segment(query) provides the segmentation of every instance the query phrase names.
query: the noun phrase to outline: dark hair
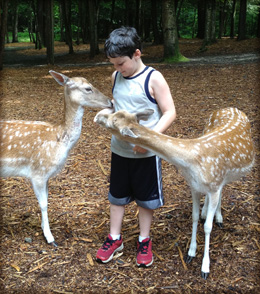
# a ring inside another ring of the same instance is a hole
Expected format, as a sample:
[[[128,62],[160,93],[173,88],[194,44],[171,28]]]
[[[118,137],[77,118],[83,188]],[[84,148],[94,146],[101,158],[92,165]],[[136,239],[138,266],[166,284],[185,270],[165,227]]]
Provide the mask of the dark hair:
[[[104,50],[107,57],[116,58],[116,57],[127,56],[131,58],[132,58],[134,53],[135,53],[136,49],[142,50],[141,40],[137,33],[136,29],[132,27],[123,27],[116,29],[110,33],[109,37],[105,42]]]

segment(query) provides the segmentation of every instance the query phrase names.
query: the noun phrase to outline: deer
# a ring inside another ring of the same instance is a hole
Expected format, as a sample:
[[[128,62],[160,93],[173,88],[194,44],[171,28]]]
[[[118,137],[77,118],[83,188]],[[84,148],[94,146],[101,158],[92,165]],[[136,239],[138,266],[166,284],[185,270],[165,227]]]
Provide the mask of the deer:
[[[24,177],[30,180],[41,210],[41,227],[47,242],[55,247],[58,246],[51,232],[48,217],[48,182],[50,178],[58,174],[65,164],[71,150],[75,145],[80,137],[82,126],[82,120],[84,112],[84,107],[99,108],[109,108],[113,106],[111,100],[97,89],[83,77],[78,77],[70,78],[63,74],[50,70],[49,72],[59,85],[64,86],[64,116],[60,123],[54,124],[42,121],[35,121],[13,120],[0,121],[0,177]]]
[[[251,133],[250,122],[246,115],[241,111],[236,108],[229,107],[217,110],[211,114],[205,127],[203,133],[200,137],[191,139],[171,137],[167,135],[156,132],[138,123],[142,120],[146,120],[153,114],[153,110],[149,109],[136,113],[129,113],[124,110],[121,110],[114,113],[112,109],[105,109],[101,111],[95,116],[94,121],[120,139],[142,147],[151,151],[163,159],[171,163],[180,170],[191,190],[192,198],[192,231],[191,240],[187,256],[184,261],[189,264],[196,255],[197,244],[196,237],[200,211],[200,198],[203,193],[205,197],[204,205],[201,212],[201,218],[204,223],[205,242],[203,259],[201,269],[201,275],[203,279],[207,280],[210,270],[210,259],[209,255],[210,235],[212,230],[214,217],[217,225],[223,227],[223,218],[221,212],[221,196],[224,185],[237,180],[249,173],[254,164],[255,153]]]

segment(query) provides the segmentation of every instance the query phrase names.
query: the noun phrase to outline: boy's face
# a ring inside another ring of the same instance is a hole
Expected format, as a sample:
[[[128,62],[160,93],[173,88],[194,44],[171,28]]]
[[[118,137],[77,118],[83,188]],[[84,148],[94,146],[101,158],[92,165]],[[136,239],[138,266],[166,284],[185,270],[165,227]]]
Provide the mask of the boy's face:
[[[132,58],[131,60],[131,58],[127,56],[123,56],[114,58],[109,57],[109,61],[113,64],[116,70],[120,72],[123,76],[124,77],[130,77],[134,75],[139,69],[139,67],[138,69],[139,64],[138,60],[140,60],[141,52],[137,49]]]

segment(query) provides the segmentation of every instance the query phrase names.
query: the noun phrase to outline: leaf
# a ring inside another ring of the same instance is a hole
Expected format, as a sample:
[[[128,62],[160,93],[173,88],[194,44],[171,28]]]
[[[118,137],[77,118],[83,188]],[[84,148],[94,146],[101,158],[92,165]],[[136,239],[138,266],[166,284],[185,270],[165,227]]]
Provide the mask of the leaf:
[[[11,266],[15,269],[16,269],[17,272],[20,272],[20,267],[19,266],[15,264],[11,264]]]
[[[90,253],[87,253],[87,258],[88,260],[90,265],[93,266],[94,266],[94,263],[92,257]]]

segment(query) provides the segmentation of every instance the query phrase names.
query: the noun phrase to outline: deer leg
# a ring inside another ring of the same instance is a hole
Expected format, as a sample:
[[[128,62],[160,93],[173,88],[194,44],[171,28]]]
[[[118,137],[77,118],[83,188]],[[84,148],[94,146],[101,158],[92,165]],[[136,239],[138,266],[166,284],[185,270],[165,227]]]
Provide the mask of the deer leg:
[[[209,250],[210,240],[210,236],[212,229],[214,216],[219,202],[220,192],[221,191],[217,191],[217,192],[210,194],[207,195],[208,199],[208,204],[207,215],[206,220],[204,226],[205,237],[205,241],[204,254],[202,263],[201,274],[204,279],[208,279],[207,278],[209,274],[210,263]]]
[[[220,193],[219,202],[216,210],[215,217],[215,222],[218,227],[223,228],[223,218],[221,212],[221,191]],[[201,216],[201,221],[204,225],[206,218],[207,214],[208,202],[208,195],[205,196],[205,201],[202,209]]]
[[[57,245],[54,240],[54,238],[50,230],[47,208],[48,208],[48,181],[47,181],[43,179],[32,179],[32,183],[34,191],[38,200],[38,201],[41,211],[42,220],[41,225],[43,232],[44,235],[48,243],[57,246]]]
[[[200,217],[201,223],[202,223],[204,224],[206,219],[208,206],[208,195],[205,195],[205,198],[203,207],[201,213],[201,219]]]
[[[218,227],[223,228],[223,218],[221,212],[221,204],[222,192],[222,188],[219,193],[219,199],[215,215],[215,222]]]
[[[190,263],[195,256],[196,254],[197,244],[196,240],[197,228],[199,219],[200,203],[200,193],[196,192],[197,191],[192,190],[192,201],[193,205],[192,214],[192,222],[193,220],[192,229],[192,234],[191,241],[188,253],[188,255],[186,258],[186,263]]]

